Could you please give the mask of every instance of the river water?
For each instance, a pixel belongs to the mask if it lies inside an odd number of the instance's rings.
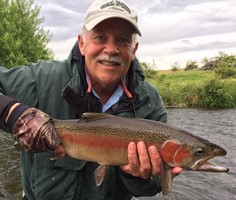
[[[133,198],[133,200],[236,200],[236,160],[235,156],[236,152],[236,109],[222,110],[209,110],[187,109],[168,109],[169,119],[169,123],[178,127],[183,128],[204,137],[221,146],[227,150],[227,155],[224,157],[220,157],[213,159],[214,162],[220,165],[230,168],[229,173],[208,173],[185,171],[173,180],[173,185],[171,193],[164,197],[160,194],[154,197]],[[19,166],[19,155],[13,147],[13,142],[9,134],[1,132],[0,133],[0,200],[19,200],[21,193],[20,175]]]

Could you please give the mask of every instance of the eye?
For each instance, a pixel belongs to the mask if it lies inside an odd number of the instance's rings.
[[[118,40],[118,41],[123,42],[129,42],[129,40],[128,39],[124,37],[120,37]]]
[[[101,43],[105,42],[106,38],[106,37],[102,35],[98,35],[94,37],[94,40]]]
[[[117,38],[117,43],[123,45],[127,45],[131,44],[131,40],[127,37],[121,37]]]
[[[205,152],[203,148],[199,147],[194,150],[194,155],[198,156],[202,156]]]

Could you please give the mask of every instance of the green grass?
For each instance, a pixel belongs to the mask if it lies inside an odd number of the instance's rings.
[[[157,84],[158,83],[161,82],[162,77],[164,76],[164,80],[167,82],[169,82],[175,84],[182,84],[195,83],[201,81],[210,79],[214,77],[215,76],[213,71],[206,71],[194,70],[188,71],[180,70],[175,72],[169,71],[160,71],[159,70],[157,79],[155,80]]]
[[[200,107],[223,108],[229,108],[236,107],[236,79],[221,79],[216,77],[214,71],[194,70],[185,71],[183,70],[176,71],[158,71],[157,76],[148,79],[149,82],[156,87],[161,95],[166,106],[191,107]]]

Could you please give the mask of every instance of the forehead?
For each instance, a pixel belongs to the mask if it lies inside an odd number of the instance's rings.
[[[120,18],[111,18],[103,21],[94,27],[92,30],[96,32],[110,32],[108,31],[119,33],[130,35],[134,34],[135,32],[135,30],[132,24],[125,20]]]

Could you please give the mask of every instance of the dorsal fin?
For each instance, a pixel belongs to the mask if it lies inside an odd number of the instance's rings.
[[[92,121],[106,118],[113,117],[113,116],[108,114],[102,113],[83,113],[81,120],[88,121]]]

